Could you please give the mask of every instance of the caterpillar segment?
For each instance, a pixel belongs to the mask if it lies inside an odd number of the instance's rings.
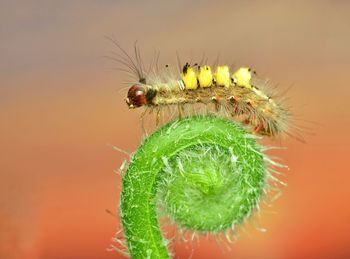
[[[200,66],[199,69],[197,77],[198,77],[198,81],[199,87],[205,88],[206,87],[210,87],[213,85],[214,81],[213,81],[214,79],[210,66],[204,65],[206,66]]]
[[[186,89],[190,89],[193,90],[198,88],[198,82],[197,75],[193,67],[188,64],[190,63],[186,63],[183,69],[181,76],[183,82]]]
[[[227,66],[219,66],[216,68],[215,75],[215,81],[216,85],[226,87],[228,88],[229,87],[234,83],[230,76],[229,67]]]
[[[241,67],[232,75],[232,79],[235,84],[239,86],[248,88],[252,88],[251,84],[250,84],[252,77],[251,69],[247,67]]]

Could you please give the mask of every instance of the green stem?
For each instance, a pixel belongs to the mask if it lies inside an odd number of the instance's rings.
[[[129,252],[132,258],[169,258],[170,256],[158,222],[157,211],[157,206],[161,205],[173,220],[181,227],[200,232],[210,231],[216,233],[232,228],[248,217],[259,201],[266,182],[266,167],[261,149],[253,138],[240,126],[230,121],[211,116],[195,116],[171,122],[159,129],[145,140],[134,155],[123,180],[121,200],[121,218]]]

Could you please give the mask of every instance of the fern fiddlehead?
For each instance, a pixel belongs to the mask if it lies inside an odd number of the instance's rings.
[[[174,221],[181,227],[200,232],[212,232],[217,233],[232,228],[248,217],[259,201],[266,185],[267,173],[265,159],[260,147],[254,138],[250,135],[238,124],[228,120],[207,115],[189,117],[170,122],[145,139],[143,143],[133,156],[123,180],[120,211],[123,228],[127,242],[128,250],[132,258],[168,258],[172,256],[167,248],[166,241],[162,235],[157,216],[157,207],[159,203]]]

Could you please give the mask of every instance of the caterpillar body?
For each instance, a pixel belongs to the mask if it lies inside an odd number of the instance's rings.
[[[257,77],[255,72],[248,67],[241,67],[231,74],[229,66],[223,65],[211,66],[207,64],[196,64],[192,65],[187,62],[183,66],[179,65],[179,71],[173,71],[167,64],[161,71],[157,65],[149,69],[148,74],[141,59],[140,52],[135,43],[134,56],[133,58],[113,40],[114,44],[123,52],[112,59],[127,67],[123,70],[135,76],[137,80],[132,83],[128,91],[125,101],[130,109],[144,107],[153,109],[156,108],[158,116],[162,107],[169,106],[177,106],[181,117],[184,105],[192,105],[197,103],[208,104],[214,104],[216,111],[223,110],[231,117],[235,120],[250,126],[252,132],[259,135],[264,135],[272,137],[278,136],[282,134],[286,134],[291,136],[288,123],[291,117],[291,113],[281,100],[272,95],[267,93],[266,83]]]

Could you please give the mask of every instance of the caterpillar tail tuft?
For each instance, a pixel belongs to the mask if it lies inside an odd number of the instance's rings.
[[[122,189],[120,209],[120,214],[128,253],[133,258],[171,258],[172,255],[168,248],[168,241],[163,237],[159,221],[159,214],[160,208],[167,213],[169,218],[181,228],[191,230],[197,233],[226,233],[244,222],[257,208],[269,184],[269,160],[256,140],[258,138],[250,134],[239,123],[226,119],[210,115],[194,116],[174,120],[156,130],[152,135],[148,136],[133,155],[127,170],[122,180]]]

